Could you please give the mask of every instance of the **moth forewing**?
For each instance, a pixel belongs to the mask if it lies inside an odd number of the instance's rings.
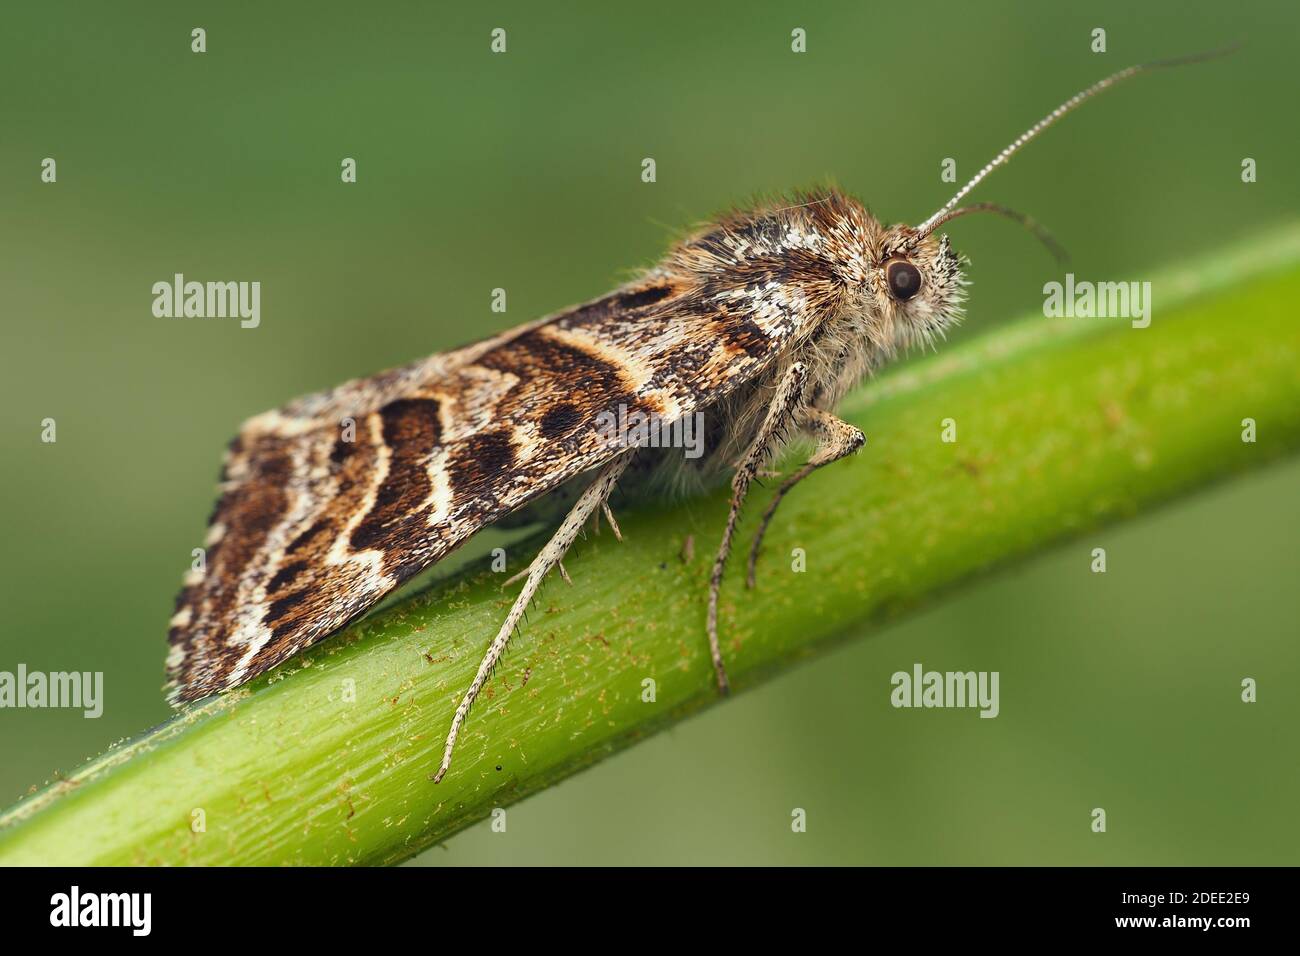
[[[191,574],[177,600],[168,666],[175,701],[192,700],[243,683],[342,626],[417,572],[442,558],[479,529],[614,457],[593,423],[602,411],[623,408],[672,419],[718,403],[762,374],[786,343],[800,338],[817,314],[805,306],[806,294],[781,271],[765,236],[776,223],[769,215],[712,229],[679,247],[640,281],[615,293],[496,338],[312,395],[249,421],[231,444],[208,537],[205,570]],[[834,195],[823,206],[861,215],[858,205]],[[808,213],[786,211],[779,221],[803,229]]]

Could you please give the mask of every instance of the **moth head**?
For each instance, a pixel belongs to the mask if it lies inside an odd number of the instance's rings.
[[[966,281],[962,272],[962,259],[953,251],[948,236],[919,238],[910,226],[900,225],[886,231],[875,258],[868,284],[874,307],[871,311],[880,316],[891,331],[892,345],[905,348],[915,344],[927,344],[960,319]]]

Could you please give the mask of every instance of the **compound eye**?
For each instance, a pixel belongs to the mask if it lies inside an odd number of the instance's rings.
[[[899,259],[895,259],[886,264],[886,279],[891,295],[899,301],[907,301],[914,297],[920,290],[922,281],[921,273],[912,263]]]

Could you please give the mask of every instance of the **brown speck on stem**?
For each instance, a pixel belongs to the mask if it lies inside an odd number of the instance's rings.
[[[973,477],[980,477],[993,461],[993,456],[986,454],[973,453],[957,457],[957,466]]]

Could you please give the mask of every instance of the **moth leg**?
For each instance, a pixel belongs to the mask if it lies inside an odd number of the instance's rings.
[[[865,444],[866,438],[861,430],[829,413],[822,410],[809,408],[803,412],[803,424],[817,434],[819,441],[814,453],[807,462],[779,486],[763,515],[753,540],[748,560],[747,587],[754,588],[756,564],[764,536],[781,501],[793,487],[817,469],[856,452]]]
[[[717,635],[717,608],[721,583],[742,507],[752,480],[779,444],[795,410],[802,399],[807,376],[806,366],[796,362],[787,369],[777,388],[775,396],[755,437],[738,463],[731,483],[732,495],[730,510],[720,546],[713,565],[710,581],[707,621],[707,629],[711,654],[720,693],[729,693],[729,683]]]
[[[622,538],[621,531],[618,525],[607,501],[602,503],[602,510],[613,533],[616,539],[621,542]]]
[[[623,540],[620,529],[616,522],[607,502],[603,502],[602,507],[605,515],[617,541],[621,542]],[[512,575],[503,582],[502,589],[509,587],[526,576],[532,566],[524,568]],[[565,583],[573,586],[573,582],[564,566],[561,560],[557,562],[560,574]],[[597,518],[593,523],[599,533],[599,523]]]
[[[525,610],[548,572],[557,565],[580,532],[584,523],[607,498],[632,456],[625,454],[604,466],[578,499],[550,540],[529,566],[526,582],[482,661],[473,681],[456,710],[446,742],[441,766],[432,779],[439,783],[447,771],[458,734],[470,708],[505,649]]]
[[[501,586],[503,590],[525,577],[531,571],[531,565],[524,568],[504,581]],[[572,586],[573,582],[563,564],[561,560],[557,563],[562,579],[568,584]]]

